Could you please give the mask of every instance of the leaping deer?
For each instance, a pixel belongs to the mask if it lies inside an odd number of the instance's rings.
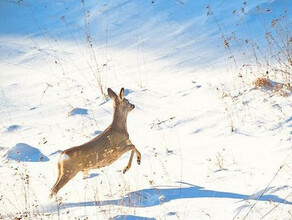
[[[108,87],[108,94],[113,102],[113,119],[111,124],[99,135],[85,144],[67,149],[61,153],[58,164],[58,176],[55,185],[52,187],[50,197],[54,195],[70,180],[81,170],[87,176],[89,170],[104,167],[110,165],[125,153],[131,150],[131,155],[127,166],[124,168],[123,173],[129,170],[131,166],[134,153],[136,153],[137,158],[137,162],[140,166],[141,158],[141,154],[132,143],[129,138],[126,122],[128,113],[136,107],[124,98],[125,91],[123,87],[121,90],[119,96]]]

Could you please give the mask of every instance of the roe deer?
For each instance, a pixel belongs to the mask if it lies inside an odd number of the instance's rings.
[[[108,94],[113,102],[113,120],[109,127],[99,135],[90,141],[82,145],[70,148],[62,152],[58,164],[58,176],[55,185],[52,187],[50,197],[54,195],[70,180],[80,171],[87,175],[89,170],[104,167],[109,165],[115,161],[125,153],[131,150],[131,155],[127,166],[123,169],[123,174],[130,169],[134,153],[136,153],[137,159],[137,163],[140,164],[141,158],[141,154],[132,143],[129,138],[126,123],[128,113],[136,107],[124,98],[125,89],[121,88],[119,96],[108,87]]]

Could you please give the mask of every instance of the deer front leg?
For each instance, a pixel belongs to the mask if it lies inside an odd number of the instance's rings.
[[[139,166],[141,162],[141,153],[136,149],[135,145],[133,145],[131,141],[128,139],[126,142],[128,146],[132,146],[132,150],[136,153],[137,158],[137,162]]]
[[[135,148],[134,150],[136,154],[138,166],[139,165],[141,164],[141,153]]]
[[[137,157],[137,162],[139,166],[141,162],[141,155],[140,153],[133,144],[129,144],[128,146],[127,144],[127,148],[130,148],[132,150],[131,153],[131,154],[128,164],[123,171],[123,174],[131,168],[132,160],[135,152]],[[131,143],[128,139],[127,143]]]
[[[83,179],[85,179],[89,177],[90,175],[89,174],[89,170],[82,170],[83,174]]]
[[[134,149],[133,151],[132,149],[131,154],[128,164],[123,170],[123,174],[129,170],[131,166],[134,153]]]

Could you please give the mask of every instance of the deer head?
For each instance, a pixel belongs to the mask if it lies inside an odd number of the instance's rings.
[[[128,100],[124,98],[125,92],[124,88],[121,89],[119,95],[116,94],[112,89],[108,88],[108,94],[109,96],[113,102],[113,108],[114,110],[112,126],[115,127],[122,129],[126,129],[127,130],[126,126],[127,114],[135,108],[135,105],[131,104]]]

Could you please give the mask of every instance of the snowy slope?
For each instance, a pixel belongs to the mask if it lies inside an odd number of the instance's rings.
[[[232,10],[241,8],[243,4],[229,1],[133,1],[80,1],[46,1],[24,0],[19,3],[12,1],[1,1],[0,6],[0,136],[0,219],[12,219],[17,216],[26,219],[273,219],[291,219],[292,196],[291,191],[291,138],[292,134],[291,95],[283,97],[270,91],[254,89],[252,84],[242,84],[230,73],[228,55],[221,42],[218,26],[212,17],[207,15],[206,5],[210,5],[225,32],[237,27]],[[117,92],[123,86],[126,90],[126,98],[137,107],[129,114],[128,128],[132,142],[142,154],[142,162],[139,167],[134,159],[131,169],[124,175],[121,171],[127,163],[130,155],[126,154],[111,166],[90,172],[90,177],[84,180],[80,173],[61,190],[56,201],[48,199],[49,191],[56,179],[59,153],[63,150],[86,142],[100,133],[108,126],[112,118],[112,101],[101,94],[100,83],[105,88],[110,87]],[[260,41],[263,31],[259,27],[259,14],[253,12],[257,5],[271,8],[272,13],[263,15],[271,19],[283,8],[291,9],[290,1],[247,1],[247,15],[239,22],[244,26],[248,24],[254,38]],[[246,30],[238,28],[237,34],[244,34]]]

